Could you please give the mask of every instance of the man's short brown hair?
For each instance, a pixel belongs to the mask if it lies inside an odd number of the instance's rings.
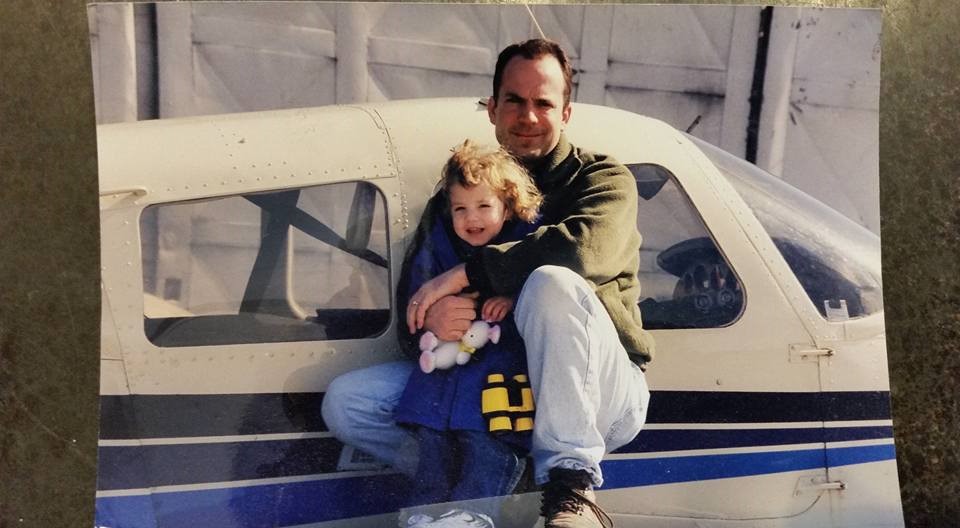
[[[520,56],[528,60],[532,60],[545,55],[553,56],[558,62],[564,75],[564,106],[569,105],[572,88],[572,80],[573,72],[569,61],[565,53],[559,44],[553,41],[546,39],[537,38],[509,45],[500,52],[495,68],[493,83],[493,97],[495,101],[499,95],[499,90],[502,83],[503,73],[509,61],[515,57]]]

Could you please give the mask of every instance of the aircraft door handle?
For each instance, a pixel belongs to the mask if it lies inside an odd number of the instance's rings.
[[[127,194],[130,194],[138,198],[146,195],[148,191],[143,187],[131,187],[129,188],[123,188],[111,190],[106,190],[100,191],[99,195],[100,197],[115,196],[119,196]]]
[[[795,495],[799,495],[805,493],[821,493],[825,491],[842,491],[847,489],[846,483],[842,481],[824,481],[820,478],[806,478],[799,481],[795,491]]]
[[[118,206],[122,204],[136,203],[139,199],[148,194],[148,190],[144,187],[130,187],[99,191],[100,209],[103,210]]]
[[[833,349],[824,347],[819,348],[806,344],[791,344],[789,347],[789,360],[791,363],[817,361],[821,358],[827,358],[832,357],[835,353]]]

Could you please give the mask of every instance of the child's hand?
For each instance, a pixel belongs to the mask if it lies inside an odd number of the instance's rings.
[[[484,303],[481,312],[482,319],[487,322],[499,322],[503,320],[512,308],[514,303],[511,298],[501,296],[497,296],[489,299]]]

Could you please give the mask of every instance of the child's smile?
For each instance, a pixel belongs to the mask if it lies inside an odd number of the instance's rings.
[[[450,199],[450,209],[454,230],[457,236],[469,244],[476,247],[485,245],[498,235],[507,217],[504,203],[494,191],[484,182],[470,187],[466,187],[456,184],[450,187],[449,195]]]

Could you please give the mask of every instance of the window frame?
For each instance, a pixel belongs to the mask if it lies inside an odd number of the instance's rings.
[[[690,219],[695,220],[704,236],[686,239],[671,245],[656,254],[656,266],[662,271],[677,277],[678,281],[684,281],[686,273],[680,275],[666,268],[661,260],[666,253],[676,253],[668,256],[672,262],[669,266],[682,265],[683,258],[682,254],[699,254],[700,258],[710,258],[716,260],[712,264],[721,266],[726,269],[724,283],[732,277],[737,287],[734,294],[722,289],[712,293],[716,293],[715,297],[724,299],[722,303],[712,298],[708,301],[720,305],[731,302],[737,303],[730,316],[720,324],[709,324],[690,326],[681,326],[672,321],[669,327],[649,317],[657,307],[653,304],[677,303],[685,299],[674,299],[658,301],[652,297],[643,297],[644,284],[641,279],[641,298],[638,303],[641,308],[645,328],[649,330],[665,331],[684,330],[702,330],[726,328],[734,325],[741,320],[746,312],[748,303],[748,294],[740,273],[736,270],[689,193],[675,173],[661,163],[650,161],[641,161],[625,164],[633,176],[638,188],[638,207],[637,228],[644,237],[643,226],[639,225],[641,210],[645,201],[653,198],[668,184],[672,182],[682,199]],[[657,185],[647,182],[650,188],[646,193],[642,187],[637,170],[642,167],[652,167],[657,171],[662,172],[665,179]],[[703,292],[692,296],[693,310],[704,314],[704,305],[697,306]],[[724,294],[734,295],[734,300],[724,296]],[[641,246],[641,261],[643,261],[643,246]],[[680,307],[690,312],[689,307]],[[705,247],[705,243],[709,243],[711,247]]]
[[[364,180],[317,182],[299,187],[266,190],[148,204],[140,210],[136,226],[141,242],[141,252],[145,233],[143,219],[149,212],[164,207],[232,199],[245,200],[260,209],[261,219],[259,226],[262,235],[256,246],[257,258],[248,275],[239,312],[230,314],[215,314],[166,317],[148,317],[147,298],[146,276],[148,268],[156,266],[141,257],[140,291],[144,301],[142,317],[143,335],[150,344],[162,349],[171,349],[202,346],[278,344],[282,343],[336,341],[360,339],[377,339],[392,330],[392,312],[394,301],[391,266],[391,240],[388,197],[384,190],[372,182]],[[383,282],[386,286],[385,305],[377,308],[317,308],[314,315],[298,314],[295,307],[290,312],[298,317],[285,317],[255,310],[258,306],[249,304],[251,282],[255,275],[264,271],[256,266],[264,251],[264,242],[269,235],[264,232],[270,207],[276,209],[276,204],[270,204],[268,197],[280,197],[289,193],[297,193],[289,212],[295,220],[286,219],[283,237],[285,250],[291,253],[284,266],[293,266],[291,233],[296,230],[316,242],[354,256],[383,269]],[[304,191],[355,184],[354,196],[347,218],[346,232],[342,236],[323,222],[301,208],[299,201]],[[378,226],[383,232],[383,256],[369,249],[370,235]],[[189,326],[187,335],[162,337],[158,332],[166,332],[177,326]],[[363,211],[363,199],[370,203],[370,211]],[[379,213],[383,225],[377,226],[373,220]],[[227,320],[233,328],[224,329]],[[363,221],[363,226],[357,227],[358,219]],[[278,271],[275,265],[267,273]],[[286,299],[295,303],[297,299]]]

